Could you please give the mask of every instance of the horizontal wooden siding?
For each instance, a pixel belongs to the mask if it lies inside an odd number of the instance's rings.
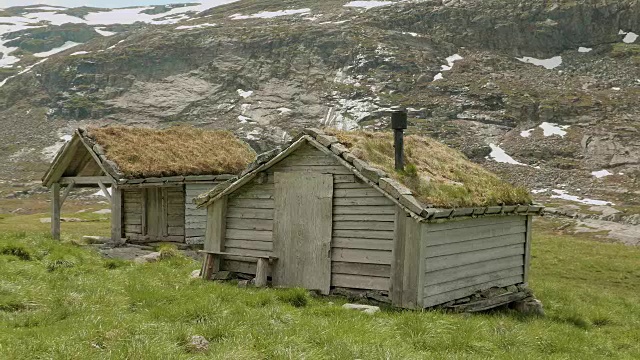
[[[193,199],[199,195],[208,191],[214,187],[220,182],[211,182],[209,183],[187,183],[185,186],[184,208],[185,208],[184,220],[185,236],[185,242],[188,244],[203,244],[205,235],[207,215],[207,208],[197,209],[195,204],[193,203]]]
[[[469,296],[479,290],[483,290],[495,286],[501,287],[524,282],[524,263],[526,232],[526,216],[505,216],[503,217],[488,217],[476,219],[423,224],[423,234],[422,239],[425,243],[425,276],[423,306],[428,307]]]

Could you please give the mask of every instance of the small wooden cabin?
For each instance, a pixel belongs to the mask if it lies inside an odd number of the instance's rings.
[[[52,237],[60,239],[60,209],[73,187],[99,187],[110,203],[111,211],[111,241],[149,242],[166,241],[194,244],[203,244],[206,222],[206,210],[197,208],[193,203],[194,197],[239,173],[255,158],[255,154],[248,145],[227,132],[219,131],[208,131],[186,127],[176,127],[163,130],[117,126],[98,128],[78,129],[57,155],[43,178],[43,185],[52,189]]]
[[[209,254],[203,267],[205,279],[220,269],[256,275],[256,283],[263,285],[269,275],[274,286],[300,286],[327,294],[334,289],[342,288],[361,291],[373,291],[388,298],[394,305],[407,308],[426,308],[469,296],[480,290],[528,283],[532,216],[541,212],[543,207],[530,205],[489,206],[462,208],[439,208],[423,205],[411,190],[392,178],[384,171],[360,159],[335,137],[316,129],[307,129],[303,135],[282,151],[259,156],[257,162],[240,177],[220,185],[195,200],[201,208],[207,206],[208,222],[204,251]],[[456,152],[474,171],[486,171]]]

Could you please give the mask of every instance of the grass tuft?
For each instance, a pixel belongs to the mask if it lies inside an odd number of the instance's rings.
[[[31,260],[32,257],[30,253],[27,249],[20,245],[10,244],[0,248],[0,254],[6,255],[10,255],[15,256],[22,260],[27,261]]]
[[[163,244],[159,246],[157,251],[160,252],[160,259],[163,260],[179,257],[182,255],[175,245],[171,244]]]
[[[47,263],[46,268],[48,272],[52,272],[56,271],[60,269],[71,268],[75,266],[75,263],[72,261],[64,259],[55,259],[57,260],[50,261]]]
[[[298,307],[304,307],[308,305],[309,299],[309,294],[307,290],[302,288],[293,288],[289,289],[283,289],[278,292],[277,297],[279,301],[290,304],[291,306]]]
[[[427,205],[446,208],[503,205],[531,204],[532,199],[527,189],[511,185],[480,166],[470,161],[461,153],[428,137],[405,136],[405,171],[395,171],[393,137],[391,133],[356,131],[341,131],[327,128],[328,133],[332,134],[357,157],[386,172],[409,188],[420,201]]]
[[[115,162],[126,177],[132,178],[183,175],[222,174],[233,174],[240,173],[250,163],[255,159],[255,153],[249,145],[240,140],[228,131],[211,131],[185,126],[178,126],[160,130],[156,129],[120,126],[111,126],[99,128],[88,128],[89,136],[104,148],[107,158]]]
[[[115,259],[106,259],[104,263],[104,267],[107,269],[112,270],[120,268],[125,266],[129,266],[131,264],[128,262],[123,260]]]

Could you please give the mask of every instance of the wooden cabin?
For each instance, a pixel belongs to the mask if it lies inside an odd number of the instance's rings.
[[[196,203],[207,208],[208,220],[204,252],[208,254],[203,269],[203,277],[208,278],[217,271],[224,270],[255,275],[256,285],[264,285],[269,275],[274,286],[303,287],[327,294],[336,289],[374,292],[402,308],[426,308],[460,299],[489,288],[516,285],[526,286],[529,272],[532,216],[541,212],[543,207],[529,204],[478,206],[463,208],[441,208],[423,205],[416,194],[382,170],[362,160],[336,137],[317,129],[307,129],[303,135],[282,151],[261,156],[240,178],[230,180],[195,199]],[[449,150],[473,171],[484,172],[490,181],[502,181],[453,150]],[[393,140],[389,156],[393,157]]]
[[[209,131],[186,127],[179,127],[162,130],[114,126],[100,128],[78,129],[57,155],[43,178],[43,185],[52,189],[52,237],[60,239],[60,213],[62,205],[72,189],[79,187],[99,187],[110,203],[111,211],[111,237],[113,242],[144,242],[167,241],[194,244],[203,244],[206,222],[206,210],[197,208],[193,203],[194,197],[239,173],[255,158],[255,154],[248,145],[227,132]]]

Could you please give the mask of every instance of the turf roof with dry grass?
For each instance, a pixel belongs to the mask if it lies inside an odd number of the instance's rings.
[[[516,187],[469,160],[461,153],[431,138],[413,135],[405,136],[405,171],[399,172],[394,170],[394,158],[393,135],[389,132],[343,131],[325,129],[327,133],[333,135],[357,157],[373,166],[383,170],[409,188],[422,203],[442,208],[455,208],[484,206],[530,204],[532,200],[528,190],[523,187]]]
[[[243,170],[254,160],[256,155],[249,145],[239,139],[228,131],[213,131],[184,126],[173,127],[165,129],[156,129],[121,126],[100,127],[87,129],[89,137],[104,148],[106,158],[115,162],[127,178],[139,178],[184,175],[204,175],[237,174]]]

